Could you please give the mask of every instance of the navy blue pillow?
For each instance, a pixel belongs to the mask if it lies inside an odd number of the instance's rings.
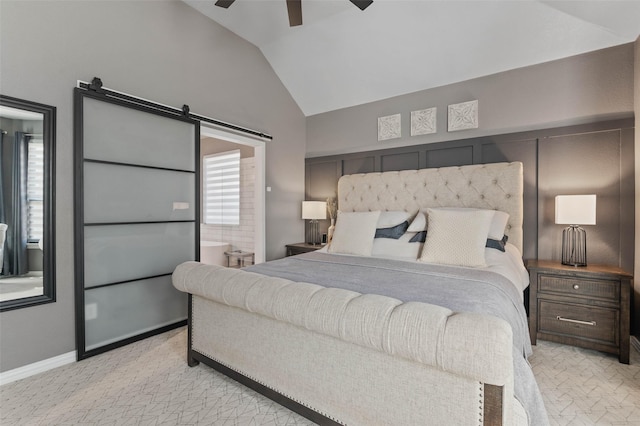
[[[487,239],[485,247],[490,248],[496,249],[502,252],[505,252],[505,245],[508,239],[508,236],[504,235],[502,240]],[[410,239],[410,242],[418,242],[425,243],[427,231],[422,231],[415,234],[416,235]]]
[[[375,238],[383,238],[398,239],[405,233],[409,226],[408,220],[400,224],[393,227],[384,228],[380,228],[376,229]]]
[[[419,242],[424,243],[426,239],[426,231],[421,231],[417,233],[416,234],[416,235],[411,238],[409,242]]]
[[[502,252],[505,252],[505,245],[508,239],[508,236],[504,235],[502,239],[502,240],[487,239],[486,246],[484,247],[496,249]]]

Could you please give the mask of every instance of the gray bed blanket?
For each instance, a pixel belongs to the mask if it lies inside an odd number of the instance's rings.
[[[526,358],[532,353],[525,310],[519,293],[514,284],[502,275],[490,271],[414,262],[405,262],[386,259],[335,255],[313,252],[252,266],[244,269],[261,274],[288,279],[294,281],[313,283],[327,287],[335,287],[366,294],[378,294],[405,301],[417,301],[442,306],[458,312],[470,312],[490,314],[508,322],[512,326],[514,345],[514,394],[528,413],[530,425],[548,425],[548,419],[538,387],[529,364]]]

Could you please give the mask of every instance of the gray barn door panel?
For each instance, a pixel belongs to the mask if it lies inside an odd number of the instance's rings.
[[[75,89],[75,157],[76,319],[78,358],[82,359],[183,324],[187,317],[187,297],[171,285],[171,273],[178,264],[190,260],[198,260],[199,222],[199,199],[197,195],[199,144],[199,122],[191,119],[154,108],[153,104],[140,105],[87,90]]]

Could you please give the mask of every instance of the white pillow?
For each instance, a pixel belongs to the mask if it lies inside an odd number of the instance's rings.
[[[370,256],[372,249],[376,228],[380,214],[380,211],[370,212],[342,212],[338,211],[334,234],[328,249],[328,253],[334,253],[351,254],[365,256]]]
[[[488,236],[488,238],[496,240],[502,240],[505,234],[507,224],[510,217],[508,213],[496,210],[493,210],[494,214]]]
[[[416,234],[407,232],[398,239],[382,238],[377,238],[374,240],[371,254],[372,257],[377,257],[391,259],[395,259],[411,261],[415,262],[418,258],[423,245],[422,243],[412,243],[408,241]]]
[[[486,267],[485,246],[494,212],[490,210],[480,210],[466,209],[462,210],[428,209],[428,230],[420,261],[424,262],[473,267]]]
[[[492,213],[492,220],[487,239],[488,238],[500,241],[505,234],[506,227],[510,216],[508,213],[496,210],[492,210],[473,208],[442,207],[444,208],[435,208],[431,210],[465,211],[486,211]]]
[[[411,215],[405,211],[381,211],[377,224],[376,228],[389,228],[401,224],[409,219]]]
[[[423,212],[419,211],[414,218],[406,232],[418,232],[425,231],[427,228],[427,222],[425,214]]]

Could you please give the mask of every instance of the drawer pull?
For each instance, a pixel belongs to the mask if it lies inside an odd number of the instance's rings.
[[[567,318],[561,317],[562,316],[557,316],[556,319],[560,321],[575,323],[579,324],[592,326],[596,326],[596,321],[584,321]]]
[[[578,284],[574,284],[573,287],[574,290],[578,290],[580,288]]]

